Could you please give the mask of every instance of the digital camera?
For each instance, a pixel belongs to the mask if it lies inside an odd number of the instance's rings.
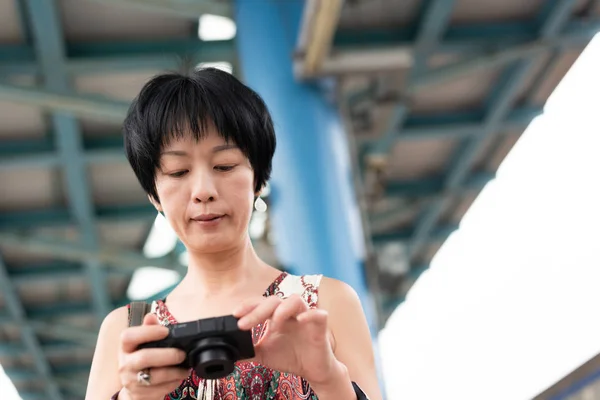
[[[185,352],[186,358],[179,366],[183,368],[193,368],[198,376],[205,379],[217,379],[229,375],[234,369],[234,363],[239,360],[248,359],[255,356],[251,332],[239,330],[238,325],[238,319],[231,315],[204,319],[195,321],[175,324],[168,326],[169,330],[168,336],[162,340],[145,343],[138,348],[178,348]]]

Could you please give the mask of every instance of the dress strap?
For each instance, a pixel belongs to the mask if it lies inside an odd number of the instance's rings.
[[[292,294],[296,294],[300,295],[310,308],[316,308],[318,304],[318,291],[322,276],[321,274],[315,275],[306,275],[298,276],[289,274],[279,283],[276,294],[281,297],[285,298],[291,296]]]
[[[141,301],[135,301],[128,304],[128,327],[138,326],[142,325],[145,315],[150,312],[151,308],[151,304]]]

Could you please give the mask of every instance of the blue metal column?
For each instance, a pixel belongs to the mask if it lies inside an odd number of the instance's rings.
[[[292,58],[304,5],[304,1],[259,1],[237,0],[235,12],[241,72],[246,82],[264,98],[274,118],[278,141],[271,182],[272,214],[278,256],[286,267],[299,274],[321,273],[348,283],[356,290],[362,301],[374,336],[377,332],[374,308],[365,280],[364,263],[364,246],[360,216],[353,189],[349,153],[339,114],[334,104],[329,104],[316,86],[297,82],[293,75]]]
[[[257,1],[237,0],[235,10],[241,71],[246,82],[264,98],[274,118],[278,141],[271,182],[272,194],[272,213],[278,256],[284,265],[299,274],[321,273],[348,283],[356,290],[363,302],[373,333],[377,331],[373,309],[365,280],[363,266],[364,246],[357,203],[353,193],[349,153],[336,106],[328,103],[318,88],[312,85],[298,83],[293,76],[292,58],[304,3],[303,1]]]

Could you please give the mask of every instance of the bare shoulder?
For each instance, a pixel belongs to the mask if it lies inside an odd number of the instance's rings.
[[[117,374],[118,366],[118,353],[121,333],[128,327],[128,310],[125,305],[112,311],[105,317],[101,325],[98,336],[90,372],[85,400],[99,400],[109,398],[120,389],[120,381]]]
[[[347,367],[352,381],[358,383],[370,399],[382,399],[377,378],[373,344],[367,320],[359,297],[355,289],[346,283],[339,280],[323,277],[319,288],[318,307],[327,311],[329,328],[332,336],[332,344],[334,353],[337,359]]]
[[[342,281],[331,278],[323,277],[319,288],[318,307],[328,312],[329,320],[329,325],[333,338],[334,348],[340,336],[345,335],[349,326],[355,326],[360,325],[367,326],[366,318],[364,312],[361,301],[356,291],[348,284]]]
[[[104,319],[101,325],[100,330],[99,336],[101,337],[107,335],[112,337],[114,334],[118,335],[124,330],[128,327],[128,310],[127,306],[122,306],[110,312]]]
[[[318,303],[319,307],[329,312],[334,312],[340,309],[354,308],[355,309],[362,309],[359,297],[356,291],[351,286],[344,282],[339,280],[327,277],[323,277],[319,286],[319,298]]]

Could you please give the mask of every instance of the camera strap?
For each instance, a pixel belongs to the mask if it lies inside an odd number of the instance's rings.
[[[150,312],[151,305],[148,303],[140,301],[135,301],[130,303],[129,310],[129,321],[128,325],[129,327],[142,325],[145,315]]]

